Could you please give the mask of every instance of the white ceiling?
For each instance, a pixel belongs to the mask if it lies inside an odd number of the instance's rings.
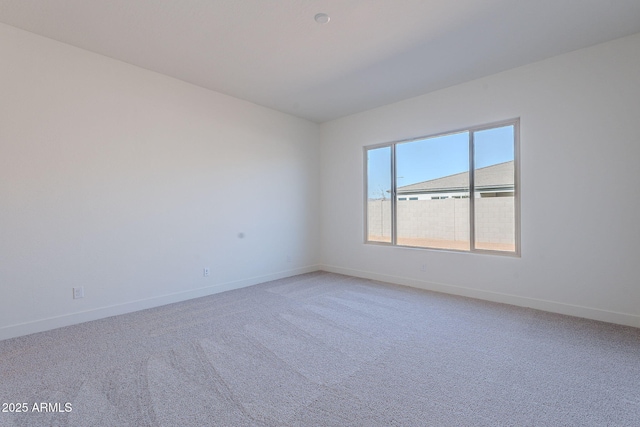
[[[223,93],[314,121],[321,122],[369,109],[591,45],[640,32],[640,0],[0,0],[0,21],[10,25]],[[323,26],[312,19],[319,11],[329,14],[332,20]]]

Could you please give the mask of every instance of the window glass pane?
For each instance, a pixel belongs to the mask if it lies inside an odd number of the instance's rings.
[[[515,207],[514,138],[514,126],[507,126],[474,132],[474,176],[475,192],[474,196],[475,232],[475,247],[479,249],[515,252],[516,248],[515,239]]]
[[[367,150],[367,241],[391,243],[392,212],[391,197],[391,147],[383,147],[375,149]]]
[[[397,192],[397,244],[418,247],[465,250],[470,250],[469,205],[469,132],[464,132],[398,144],[396,148]]]

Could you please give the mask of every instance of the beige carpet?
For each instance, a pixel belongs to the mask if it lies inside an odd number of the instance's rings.
[[[391,285],[322,272],[316,272],[163,307],[0,342],[0,401],[8,411],[25,402],[27,412],[0,412],[0,426],[474,426],[640,426],[640,330]]]

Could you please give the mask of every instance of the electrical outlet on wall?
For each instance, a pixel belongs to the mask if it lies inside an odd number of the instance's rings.
[[[205,277],[209,277],[210,275],[210,269],[208,267],[204,267],[203,270],[203,276]]]
[[[73,290],[73,299],[77,299],[84,298],[84,288],[82,287],[74,287]]]

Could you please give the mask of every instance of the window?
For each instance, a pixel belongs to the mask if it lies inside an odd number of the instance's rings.
[[[519,254],[519,216],[518,159],[519,119],[496,124],[412,140],[365,147],[366,183],[366,242],[425,248],[510,254]]]
[[[392,186],[391,171],[392,161],[391,163],[392,146],[386,146],[378,148],[367,150],[367,195],[368,200],[367,205],[367,219],[368,229],[367,240],[371,242],[377,242],[392,243],[392,213],[391,192]]]

